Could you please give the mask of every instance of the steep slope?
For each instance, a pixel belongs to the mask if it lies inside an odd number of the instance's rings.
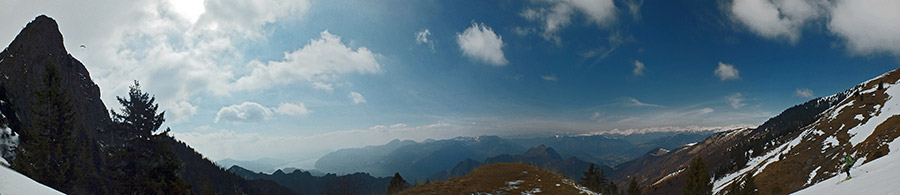
[[[197,194],[209,193],[222,194],[232,194],[236,192],[241,192],[245,194],[295,194],[291,190],[272,181],[266,180],[248,180],[231,172],[229,172],[217,166],[183,142],[182,142],[170,137],[165,139],[165,143],[174,150],[182,166],[178,172],[181,177],[192,186],[192,191]]]
[[[688,166],[691,159],[697,156],[702,156],[704,162],[708,167],[715,162],[729,162],[727,148],[734,145],[744,139],[753,129],[736,129],[715,134],[702,141],[696,143],[688,144],[670,151],[657,149],[649,152],[643,156],[634,160],[621,164],[615,168],[617,173],[612,176],[613,181],[620,187],[627,186],[630,181],[630,177],[634,177],[645,193],[658,194],[680,194],[685,179],[680,175]]]
[[[770,144],[763,155],[749,159],[747,165],[740,169],[723,177],[715,182],[715,191],[727,191],[727,186],[737,179],[749,175],[754,175],[754,180],[760,191],[778,194],[792,192],[819,182],[838,174],[842,158],[847,155],[857,158],[857,164],[866,164],[891,152],[889,145],[900,135],[900,99],[894,98],[900,95],[900,87],[896,87],[900,76],[900,72],[894,70],[865,82],[848,91],[850,95],[818,116],[815,122],[786,137],[786,142]]]
[[[832,177],[794,193],[798,195],[843,194],[891,194],[900,191],[900,185],[897,185],[897,176],[900,175],[900,154],[894,152],[878,159],[854,168],[851,172],[853,174],[853,178],[849,180],[843,181],[843,176]],[[890,151],[900,151],[900,144],[896,139],[889,144]]]
[[[4,166],[0,166],[0,194],[47,194],[45,195],[54,194],[63,194],[63,193],[39,183],[15,171]]]
[[[759,191],[765,194],[786,194],[820,182],[837,174],[841,158],[848,154],[858,158],[857,164],[866,163],[890,152],[888,144],[900,135],[898,128],[900,124],[900,100],[891,98],[900,94],[900,88],[895,87],[900,76],[896,70],[884,74],[838,94],[815,99],[788,109],[754,129],[746,129],[720,133],[712,136],[701,142],[678,149],[661,156],[646,156],[617,167],[621,172],[614,178],[620,186],[626,184],[628,176],[635,176],[645,192],[672,194],[678,193],[684,184],[683,171],[690,159],[701,156],[714,179],[714,192],[727,195],[733,188],[732,184],[746,177],[751,176]]]
[[[298,170],[286,173],[280,169],[271,174],[260,173],[251,171],[238,166],[233,166],[227,170],[250,180],[273,181],[292,190],[298,194],[385,194],[389,182],[392,177],[379,177],[377,178],[365,173],[357,173],[338,176],[334,174],[327,174],[323,176],[314,176],[309,172]]]
[[[440,194],[550,194],[597,194],[577,185],[571,180],[566,179],[549,171],[538,168],[534,166],[518,163],[494,163],[476,169],[467,175],[433,183],[416,186],[401,192],[400,194],[413,194],[417,195]]]

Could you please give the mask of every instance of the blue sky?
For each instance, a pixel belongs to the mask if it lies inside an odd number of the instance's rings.
[[[719,1],[565,0],[503,1],[267,1],[235,2],[212,0],[169,1],[165,0],[63,2],[3,1],[1,24],[7,27],[23,26],[40,13],[57,19],[70,53],[84,63],[102,89],[102,98],[111,109],[115,95],[124,95],[131,80],[140,80],[146,91],[156,95],[176,136],[212,159],[234,158],[245,160],[272,157],[295,160],[303,167],[325,152],[340,148],[382,144],[392,139],[422,139],[485,135],[523,136],[636,130],[652,131],[725,128],[758,125],[790,106],[841,91],[897,67],[900,51],[900,3],[888,0],[843,1],[723,0]],[[0,31],[2,42],[9,43],[20,28],[6,28]]]

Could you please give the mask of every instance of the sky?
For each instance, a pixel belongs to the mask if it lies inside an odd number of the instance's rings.
[[[268,0],[250,1],[197,0],[70,1],[0,0],[0,43],[8,45],[23,26],[42,13],[57,20],[69,52],[84,63],[101,90],[102,99],[110,109],[116,109],[115,96],[124,96],[134,79],[140,81],[142,89],[156,97],[175,136],[213,160],[275,158],[296,161],[301,168],[334,149],[383,144],[393,139],[421,140],[484,135],[521,136],[615,132],[721,129],[758,125],[787,108],[818,97],[831,95],[898,67],[900,47],[900,0],[717,0],[653,1],[633,0],[427,1],[397,0],[373,1]]]

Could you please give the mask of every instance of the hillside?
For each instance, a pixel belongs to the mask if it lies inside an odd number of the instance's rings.
[[[416,186],[401,192],[400,194],[418,195],[437,194],[597,194],[577,185],[571,180],[566,179],[549,171],[538,168],[534,166],[518,163],[494,163],[476,169],[467,175],[433,183]]]
[[[685,184],[682,171],[690,159],[701,155],[714,180],[714,193],[727,194],[733,188],[732,184],[745,177],[751,176],[759,191],[768,194],[784,194],[793,192],[826,180],[836,175],[841,164],[840,159],[847,155],[851,155],[858,159],[857,165],[868,163],[891,152],[889,145],[896,137],[900,136],[900,116],[900,102],[894,96],[900,95],[900,88],[895,87],[900,75],[896,70],[884,74],[837,94],[812,100],[803,104],[792,107],[755,129],[748,129],[719,133],[697,144],[681,148],[661,156],[646,156],[619,167],[622,171],[614,178],[620,185],[624,184],[626,176],[636,175],[645,192],[664,193],[673,192]]]
[[[851,172],[853,179],[839,182],[845,178],[842,176],[835,176],[808,187],[793,194],[801,195],[840,194],[891,194],[900,191],[900,185],[897,185],[897,175],[900,174],[900,154],[893,152],[883,157],[865,164],[855,167]],[[889,145],[890,151],[900,151],[900,143],[895,139]]]

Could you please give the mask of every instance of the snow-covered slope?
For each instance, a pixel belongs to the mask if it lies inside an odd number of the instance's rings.
[[[731,184],[748,176],[752,177],[762,194],[782,194],[813,186],[803,193],[827,192],[827,194],[837,194],[837,188],[844,190],[856,187],[876,190],[868,193],[861,191],[846,191],[852,194],[883,194],[900,189],[896,175],[900,172],[891,170],[900,170],[900,153],[900,143],[894,143],[900,132],[900,97],[900,71],[895,70],[872,79],[842,93],[847,96],[837,104],[818,115],[813,123],[781,138],[778,142],[774,141],[767,143],[761,155],[748,159],[747,163],[735,171],[725,175],[714,182],[714,192],[721,194],[728,192]],[[848,155],[858,158],[856,165],[862,169],[870,171],[868,175],[864,174],[830,190],[843,176],[838,177],[842,158]],[[866,171],[852,170],[858,174]]]
[[[883,157],[857,167],[851,170],[852,179],[841,182],[845,177],[842,175],[836,176],[797,192],[793,193],[798,195],[845,194],[895,194],[900,193],[900,176],[900,155],[895,152],[887,155]],[[895,139],[890,145],[890,151],[900,151],[900,143]]]
[[[0,194],[7,195],[35,195],[58,194],[64,194],[62,193],[35,181],[19,173],[4,166],[0,166]]]

